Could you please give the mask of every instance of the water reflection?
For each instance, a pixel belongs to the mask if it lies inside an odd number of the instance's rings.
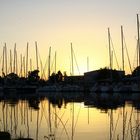
[[[69,94],[71,93],[54,93],[57,95],[53,96],[7,96],[1,97],[0,104],[0,131],[3,132],[8,132],[11,136],[12,139],[27,138],[31,138],[35,140],[78,140],[76,139],[85,140],[90,140],[94,139],[99,140],[136,140],[140,139],[140,120],[139,116],[140,104],[139,105],[140,98],[140,94],[122,94],[124,95],[116,94],[98,94],[94,96],[90,97],[89,95],[87,96],[81,93]],[[1,133],[0,134],[1,139]]]

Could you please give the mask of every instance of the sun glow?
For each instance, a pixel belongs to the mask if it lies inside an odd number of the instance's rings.
[[[74,64],[75,74],[82,74],[87,71],[87,57],[89,57],[89,70],[94,70],[109,66],[108,41],[107,28],[110,27],[112,39],[119,65],[120,70],[122,66],[121,53],[121,45],[120,26],[123,25],[124,27],[124,33],[127,46],[132,67],[136,67],[132,65],[137,61],[134,59],[136,47],[137,38],[136,23],[136,13],[139,13],[139,1],[135,0],[133,2],[129,0],[127,2],[127,7],[125,2],[119,1],[115,2],[110,0],[110,5],[106,4],[107,0],[103,1],[99,0],[91,1],[90,0],[78,2],[79,1],[67,1],[61,0],[59,3],[55,0],[50,2],[46,1],[42,2],[38,2],[37,0],[28,2],[20,2],[16,0],[16,3],[14,4],[9,1],[9,3],[5,2],[1,2],[0,9],[1,22],[0,25],[0,33],[1,43],[0,54],[2,58],[2,53],[5,41],[7,45],[7,55],[9,55],[10,48],[13,53],[14,47],[14,43],[18,44],[17,45],[18,64],[20,64],[20,53],[22,56],[26,56],[26,50],[27,42],[29,42],[29,61],[32,60],[32,69],[36,68],[35,45],[35,41],[39,42],[38,43],[39,59],[39,65],[41,73],[43,69],[47,72],[47,66],[44,68],[46,63],[48,58],[49,49],[50,45],[52,49],[51,54],[51,63],[52,63],[55,52],[57,53],[57,70],[66,71],[68,75],[70,74],[71,60],[70,44],[72,41],[77,63],[78,64]],[[127,58],[125,58],[125,70],[130,73],[128,65]],[[118,69],[116,65],[115,57],[113,53],[113,68]],[[78,65],[79,69],[78,71],[76,65]],[[131,10],[129,9],[131,4]],[[1,66],[2,64],[2,59],[1,60]],[[121,6],[119,5],[121,2]]]

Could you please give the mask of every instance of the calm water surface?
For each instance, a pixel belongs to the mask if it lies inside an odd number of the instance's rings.
[[[107,99],[100,99],[100,96],[96,100],[91,98],[81,99],[69,99],[49,98],[43,97],[45,98],[32,97],[25,99],[20,99],[16,98],[5,99],[1,99],[0,104],[0,131],[8,131],[11,135],[12,139],[22,137],[28,138],[32,138],[35,140],[88,140],[133,140],[140,139],[140,123],[139,102],[132,102],[121,99],[117,100]]]

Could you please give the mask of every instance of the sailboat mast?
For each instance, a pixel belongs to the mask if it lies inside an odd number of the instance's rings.
[[[55,75],[56,73],[56,50],[55,52]]]
[[[5,45],[5,71],[6,73],[5,74],[7,75],[7,51],[6,42]]]
[[[30,57],[30,71],[32,71],[32,59]]]
[[[140,41],[139,28],[140,27],[139,22],[139,15],[137,13],[137,32],[138,36],[137,34],[138,38],[137,42],[138,40],[137,44],[138,43],[137,45],[139,46],[137,47],[138,49],[138,59],[139,59],[138,63],[140,67]]]
[[[110,29],[108,27],[108,35],[109,47],[109,57],[110,69],[112,69],[112,61],[111,52],[112,54],[111,49],[111,40],[110,33]]]
[[[4,77],[4,65],[5,55],[4,57],[5,53],[4,54],[5,50],[5,47],[3,47],[3,55],[2,68],[2,74]]]
[[[71,45],[71,59],[72,67],[72,71],[71,75],[73,76],[74,75],[74,71],[73,60],[73,53],[72,42]]]
[[[22,58],[22,54],[20,56],[21,60],[21,64],[20,73],[21,78],[22,76],[22,62],[23,64]]]
[[[49,49],[49,55],[48,68],[48,80],[50,77],[50,67],[51,55],[51,46]]]
[[[16,44],[15,42],[14,53],[14,59],[13,70],[14,74],[15,72],[15,65],[16,61],[15,63],[16,59],[15,61],[16,57]]]
[[[38,64],[38,51],[37,46],[37,42],[35,42],[36,52],[36,67],[37,65],[36,69],[38,70],[39,69]]]
[[[24,76],[25,78],[25,55],[23,58],[23,64]]]
[[[12,52],[10,48],[10,73],[12,73]]]
[[[26,78],[28,75],[28,41],[27,43],[27,48],[26,61]]]
[[[124,37],[123,32],[123,26],[121,26],[121,37],[122,49],[122,69],[124,72],[124,42],[123,35]]]
[[[17,53],[17,49],[15,52],[15,56],[16,60],[15,58],[16,62],[15,60],[16,64],[16,74],[18,74],[18,64]]]

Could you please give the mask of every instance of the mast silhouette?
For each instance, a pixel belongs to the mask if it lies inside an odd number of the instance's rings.
[[[27,48],[26,61],[26,78],[28,75],[28,45],[29,45],[27,41]]]
[[[137,34],[138,38],[137,43],[138,55],[138,60],[139,58],[138,64],[140,67],[140,40],[139,27],[140,27],[139,22],[139,15],[137,13]]]
[[[111,40],[110,33],[110,29],[108,27],[108,37],[109,49],[109,62],[110,66],[109,64],[110,68],[111,70],[112,68],[112,59],[111,55],[112,57],[111,46]]]
[[[51,55],[51,46],[49,49],[49,55],[48,68],[48,80],[50,77],[50,67]]]
[[[73,76],[74,75],[74,71],[73,60],[73,53],[72,42],[71,45],[71,61],[72,65],[71,63],[72,67],[72,71],[71,75]]]
[[[36,69],[38,70],[39,69],[38,64],[38,53],[37,42],[35,42],[36,54]]]
[[[15,53],[16,61],[16,74],[18,74],[18,64],[17,53],[17,49]]]
[[[22,76],[22,54],[20,56],[21,60],[21,64],[20,73],[21,78]]]
[[[16,67],[15,69],[16,61],[16,44],[15,42],[14,51],[14,60],[13,64],[14,62],[13,67],[13,73],[15,73],[15,71]]]
[[[30,71],[32,71],[32,59],[30,57]]]
[[[5,52],[4,54],[5,50],[5,47],[3,47],[3,54],[2,67],[2,75],[5,76],[4,71],[4,66],[5,56],[4,58]]]
[[[129,65],[131,73],[132,73],[131,63],[130,60],[129,55],[126,44],[124,35],[123,30],[123,26],[121,26],[121,33],[122,47],[122,68],[124,72],[124,47],[126,49],[126,53]]]
[[[56,73],[56,50],[55,52],[55,75]]]
[[[12,73],[12,52],[10,48],[10,73]]]
[[[6,42],[5,45],[5,73],[7,76],[7,51]]]
[[[124,72],[124,45],[123,32],[123,26],[121,26],[121,37],[122,49],[122,69]]]
[[[25,78],[25,71],[26,73],[25,64],[25,55],[23,58],[23,66],[24,76]]]

